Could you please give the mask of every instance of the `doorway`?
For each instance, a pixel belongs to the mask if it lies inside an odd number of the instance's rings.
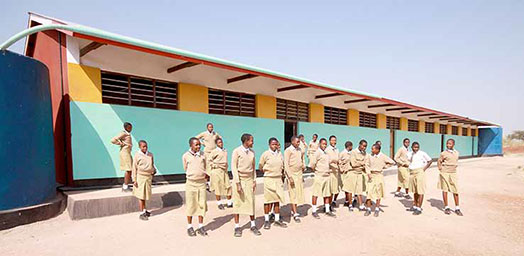
[[[296,135],[297,129],[297,122],[292,122],[286,121],[284,127],[284,136],[285,148],[286,148],[290,145],[291,137]]]

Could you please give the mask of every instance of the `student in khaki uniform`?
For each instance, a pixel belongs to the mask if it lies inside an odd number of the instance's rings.
[[[438,168],[440,172],[438,186],[438,188],[442,190],[443,200],[445,208],[445,213],[449,215],[451,213],[451,209],[448,205],[447,194],[449,192],[453,193],[455,204],[455,213],[460,216],[464,216],[459,207],[459,202],[457,170],[459,156],[459,152],[454,149],[455,143],[454,139],[448,139],[446,143],[446,150],[441,153],[437,163]]]
[[[300,216],[297,210],[298,205],[305,204],[304,195],[303,172],[305,168],[303,157],[300,150],[299,145],[299,140],[295,135],[291,139],[291,145],[285,150],[284,155],[284,169],[288,180],[288,184],[289,194],[291,206],[291,211],[293,218],[296,223],[301,223]]]
[[[133,160],[131,155],[132,145],[132,141],[131,132],[133,127],[131,123],[125,122],[123,126],[124,130],[122,131],[116,136],[111,139],[111,143],[119,146],[120,148],[119,158],[120,162],[120,169],[125,172],[124,180],[124,184],[122,186],[122,192],[129,192],[133,189],[129,186],[131,182],[131,172]]]
[[[325,210],[326,215],[330,217],[337,217],[331,210],[330,202],[331,196],[330,157],[326,151],[327,145],[327,140],[323,137],[319,142],[319,148],[312,157],[309,168],[313,169],[315,175],[314,177],[312,203],[312,216],[317,219],[320,218],[317,212],[317,198],[319,197],[323,198]]]
[[[338,162],[339,152],[336,146],[337,140],[336,136],[332,135],[329,138],[329,142],[330,144],[325,151],[329,155],[330,159],[330,166],[331,188],[331,192],[332,196],[330,200],[330,203],[332,207],[332,212],[337,206],[336,202],[338,195],[341,191],[342,183],[341,175],[339,169]]]
[[[217,202],[218,207],[220,210],[224,210],[226,206],[231,209],[233,204],[231,198],[231,186],[229,177],[228,173],[227,152],[223,145],[223,138],[216,138],[215,142],[217,146],[209,155],[209,159],[207,159],[209,165],[210,173],[210,191],[214,191]],[[227,197],[227,203],[225,199],[221,202],[221,197]]]
[[[187,226],[187,232],[189,236],[196,236],[195,232],[192,225],[192,220],[193,216],[198,216],[199,226],[196,232],[204,237],[208,234],[203,225],[203,221],[205,214],[207,211],[206,186],[206,182],[208,175],[206,172],[206,159],[200,150],[200,140],[193,136],[189,141],[190,148],[182,157],[183,167],[186,173],[185,197],[186,213],[188,225]]]
[[[274,224],[283,228],[288,226],[280,220],[280,204],[284,202],[284,189],[282,179],[282,171],[284,167],[282,154],[278,150],[278,140],[273,137],[269,139],[269,149],[262,154],[259,161],[259,168],[264,174],[264,216],[264,229],[270,229],[271,226],[269,213],[272,207],[275,212],[275,219]]]
[[[349,171],[352,170],[350,160],[351,156],[351,152],[353,149],[353,145],[351,141],[345,141],[345,149],[339,153],[339,161],[338,163],[340,170],[342,181],[342,190],[345,194],[345,199],[344,206],[348,207],[350,211],[353,211],[352,205],[351,207],[350,201],[354,192],[352,187],[351,178]]]
[[[142,220],[148,220],[151,214],[146,208],[146,201],[150,199],[152,192],[152,179],[156,172],[156,168],[154,167],[154,163],[153,154],[148,151],[148,146],[146,141],[140,139],[139,144],[140,149],[135,155],[134,160],[132,166],[132,174],[133,184],[135,188],[133,191],[134,196],[139,199],[139,208],[142,213],[138,216]]]
[[[257,236],[262,235],[255,224],[255,195],[256,183],[255,160],[255,154],[252,149],[254,140],[252,134],[242,134],[241,139],[242,145],[238,147],[233,151],[231,161],[231,168],[233,176],[233,208],[235,224],[234,233],[235,237],[242,237],[242,231],[239,224],[239,214],[249,215],[251,220],[251,226],[250,230]]]
[[[200,140],[204,147],[204,153],[205,157],[209,160],[209,155],[216,147],[216,139],[222,137],[215,131],[214,130],[214,126],[212,123],[208,123],[207,126],[207,130],[197,135],[196,138]],[[209,167],[208,165],[208,170],[205,171],[209,171]]]
[[[366,211],[365,216],[369,216],[371,213],[371,202],[372,200],[376,202],[374,216],[379,217],[381,197],[382,199],[384,196],[384,187],[383,170],[395,164],[393,160],[384,154],[380,153],[381,146],[377,144],[372,146],[372,154],[367,160],[365,168],[366,173],[368,177],[367,192],[367,202],[366,200],[367,207]]]
[[[409,184],[409,188],[414,194],[414,202],[412,208],[409,210],[413,211],[413,215],[420,215],[422,212],[422,205],[424,197],[426,184],[425,177],[425,173],[427,169],[431,166],[432,160],[430,156],[425,152],[420,150],[420,146],[418,142],[413,142],[412,147],[412,151],[408,152],[407,158],[410,163],[408,168],[410,173]]]
[[[348,183],[350,184],[350,188],[357,197],[357,203],[354,207],[358,206],[360,211],[364,211],[366,209],[364,205],[362,196],[366,190],[366,186],[365,177],[368,177],[365,173],[365,166],[369,156],[366,152],[367,144],[368,144],[366,140],[360,140],[358,148],[351,151],[350,158],[350,162],[352,169],[348,173]]]
[[[305,158],[307,154],[307,147],[308,147],[305,141],[305,138],[303,134],[301,134],[298,136],[299,140],[299,147],[303,157],[302,157],[304,160],[305,162]]]
[[[319,146],[318,137],[318,135],[317,134],[313,134],[312,139],[309,143],[308,146],[307,152],[308,160],[310,160],[315,153]]]
[[[410,141],[408,138],[404,138],[403,142],[403,146],[398,149],[394,157],[395,162],[397,163],[398,169],[397,175],[398,185],[397,190],[395,193],[395,197],[403,197],[401,193],[401,188],[405,189],[405,199],[412,199],[409,195],[409,182],[410,174],[408,168],[410,163],[407,156],[408,156],[409,150]]]

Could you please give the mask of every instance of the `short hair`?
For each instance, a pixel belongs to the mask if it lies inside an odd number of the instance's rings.
[[[123,127],[125,128],[129,126],[132,126],[132,124],[128,122],[124,122]]]
[[[455,146],[455,140],[451,138],[446,141],[452,141]]]
[[[324,141],[327,143],[327,140],[325,138],[321,138],[319,141],[319,143],[323,143],[321,142]]]
[[[278,139],[274,138],[276,137],[272,137],[268,140],[268,144],[271,144],[272,141],[276,141],[278,144]]]
[[[210,125],[214,126],[213,123],[207,123],[206,127],[208,127]]]
[[[412,143],[412,148],[415,144],[416,145],[420,147],[420,144],[419,143],[415,141],[415,142]]]
[[[336,139],[336,136],[335,135],[331,135],[329,138],[330,141],[333,137],[334,138]]]
[[[195,137],[191,137],[189,140],[189,146],[192,146],[194,140],[195,142],[195,140],[198,141],[200,140]]]
[[[312,135],[315,136],[318,138],[318,134],[315,133],[315,134]]]
[[[379,140],[378,140],[374,143],[376,144],[380,144],[383,143]]]
[[[144,140],[139,140],[138,144],[140,145],[141,144],[146,144],[147,146],[147,142]]]
[[[305,137],[303,136],[305,135],[301,134],[297,136],[299,137],[297,138],[300,138]]]
[[[215,139],[215,143],[218,143],[218,141],[222,141],[224,140],[220,137],[218,137]]]
[[[249,140],[252,136],[252,135],[248,133],[243,133],[245,134],[242,134],[241,138],[241,142],[244,143]]]
[[[381,148],[381,145],[379,144],[375,144],[371,147],[374,147],[378,149],[380,152]]]
[[[364,143],[368,144],[368,142],[366,140],[362,139],[361,141],[360,139],[359,145],[362,145]]]
[[[403,141],[403,143],[407,141],[411,141],[410,140],[409,138],[404,138]]]
[[[345,148],[347,148],[351,146],[352,148],[353,144],[351,141],[346,141],[345,144]]]
[[[295,141],[293,140],[298,139],[298,137],[296,136],[292,136],[290,140],[290,142]]]

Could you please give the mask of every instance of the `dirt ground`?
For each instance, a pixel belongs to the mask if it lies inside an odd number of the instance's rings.
[[[385,177],[388,194],[382,203],[384,211],[380,217],[364,217],[362,212],[350,212],[345,208],[338,208],[336,220],[322,215],[320,221],[311,217],[308,205],[301,210],[308,213],[300,224],[290,223],[287,229],[273,227],[269,230],[261,229],[262,236],[256,237],[246,229],[241,239],[233,237],[233,221],[230,209],[223,211],[218,210],[214,201],[209,202],[209,210],[206,220],[209,237],[187,237],[184,207],[156,209],[148,222],[140,221],[137,213],[78,221],[71,221],[66,213],[50,220],[0,231],[0,255],[195,255],[314,255],[510,255],[524,255],[524,155],[462,160],[459,167],[459,178],[461,193],[461,206],[464,216],[460,217],[454,214],[448,216],[443,213],[441,193],[436,187],[438,174],[436,168],[430,168],[427,173],[427,193],[423,207],[425,212],[419,216],[413,216],[404,209],[411,204],[408,200],[395,198],[389,193],[396,189],[396,175]],[[262,216],[263,196],[257,195],[257,215]],[[289,208],[285,207],[282,212],[285,221],[289,221]],[[257,224],[260,228],[264,217],[257,217]],[[248,217],[242,217],[241,222],[247,225]],[[306,195],[309,203],[310,187]]]

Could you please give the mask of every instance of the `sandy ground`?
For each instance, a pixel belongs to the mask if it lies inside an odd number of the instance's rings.
[[[441,192],[436,188],[438,174],[436,168],[430,168],[427,173],[427,191],[423,215],[413,216],[404,209],[411,204],[408,200],[394,198],[389,192],[383,202],[384,213],[379,217],[364,217],[362,212],[350,212],[345,208],[339,208],[337,212],[338,218],[334,219],[321,215],[320,221],[312,218],[309,211],[300,224],[290,223],[287,229],[272,227],[270,231],[261,229],[262,236],[256,237],[246,229],[242,238],[234,238],[231,210],[219,211],[214,202],[210,202],[206,221],[210,237],[187,237],[184,207],[155,210],[149,221],[140,221],[136,213],[88,220],[71,221],[66,213],[50,220],[0,231],[0,255],[182,255],[186,254],[197,255],[273,255],[277,254],[290,255],[462,255],[524,255],[524,155],[461,161],[459,169],[461,196],[461,208],[466,216],[446,215],[442,212]],[[394,191],[396,187],[396,175],[385,177],[387,192]],[[262,195],[257,195],[257,215],[262,216]],[[289,208],[283,209],[284,221],[289,221]],[[261,228],[263,217],[259,217],[256,224]],[[248,217],[242,217],[240,222],[248,224]],[[307,189],[307,198],[309,203],[310,189]],[[302,211],[309,210],[307,205]]]

